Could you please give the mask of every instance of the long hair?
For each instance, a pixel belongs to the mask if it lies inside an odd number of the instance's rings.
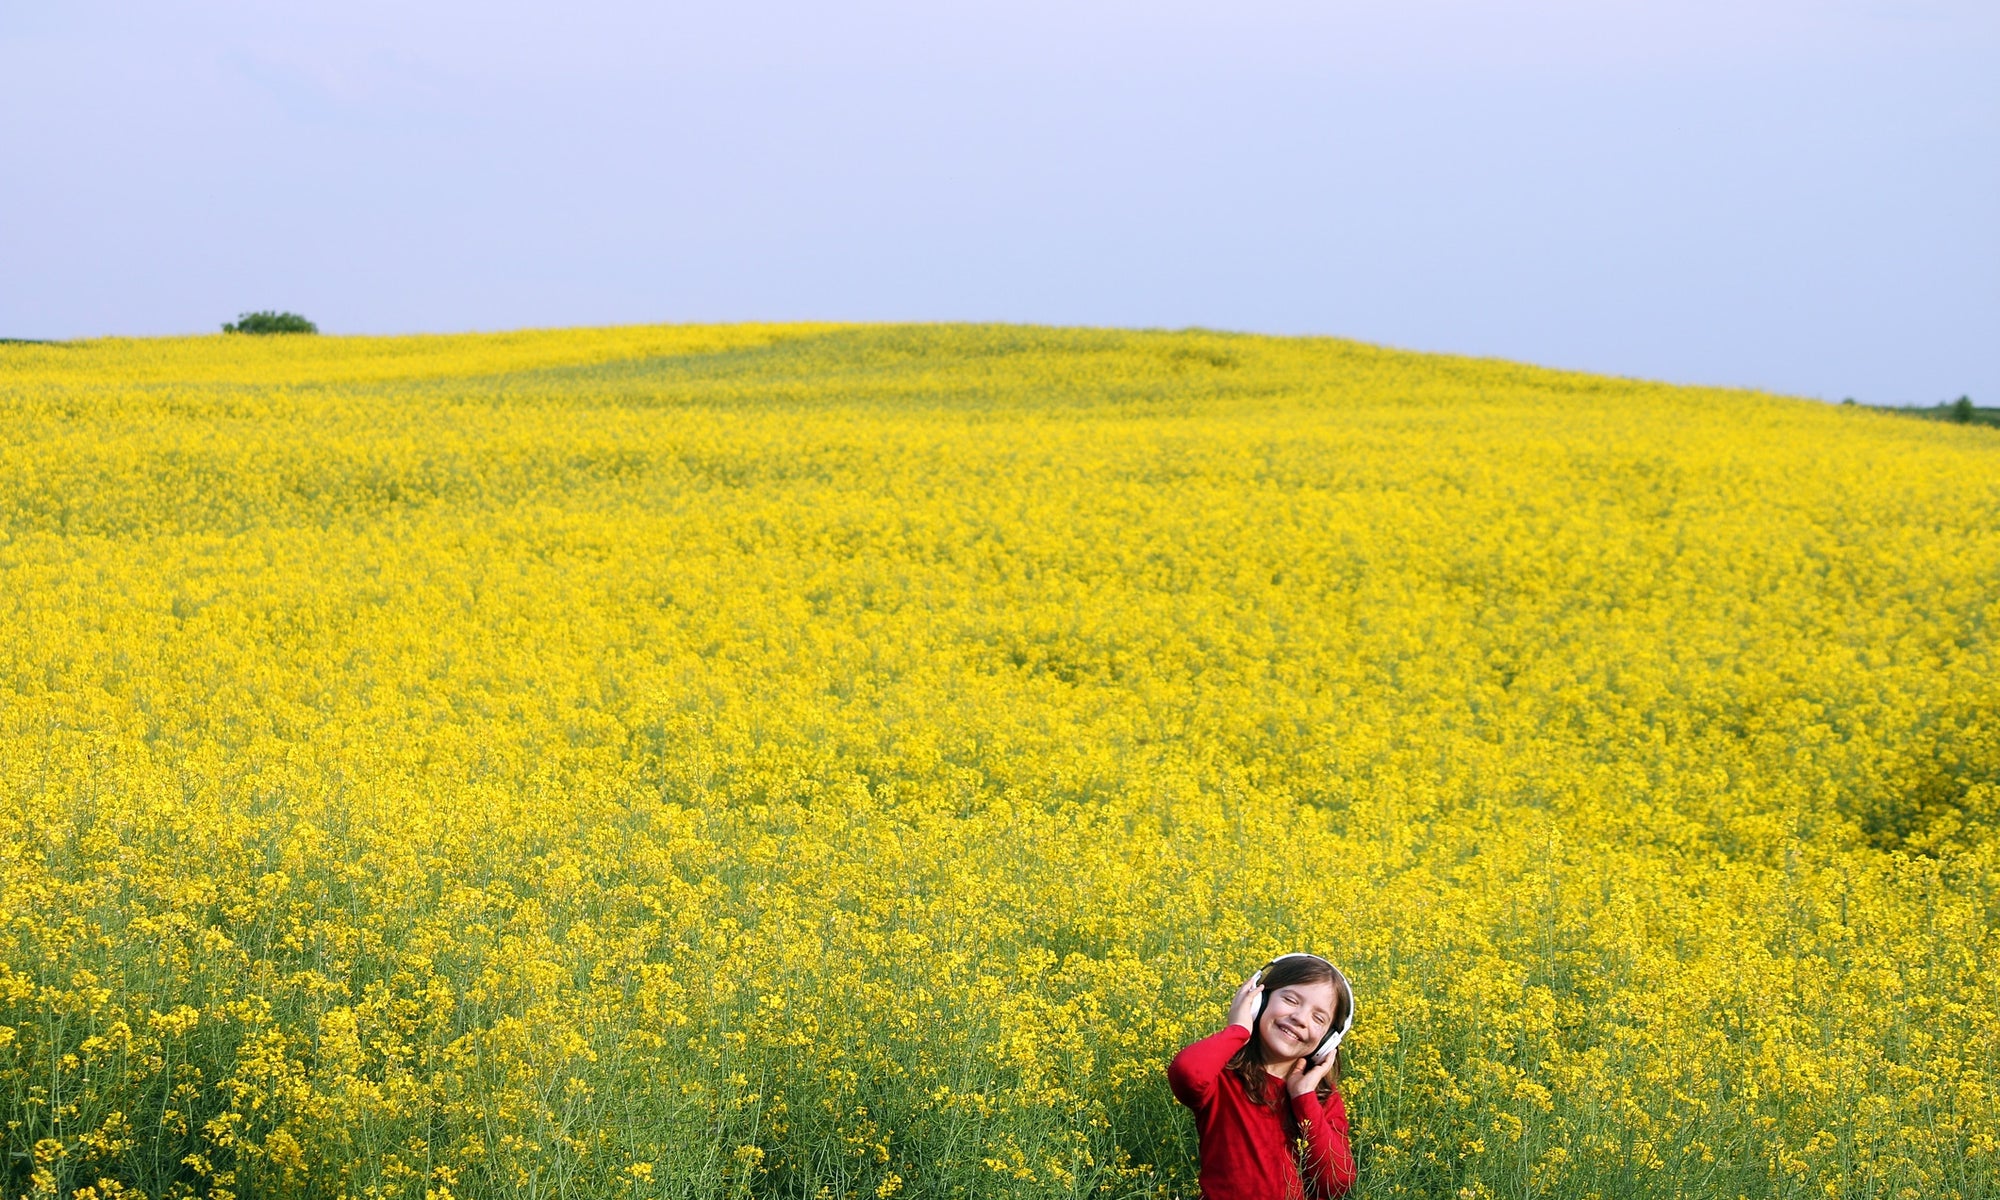
[[[1265,969],[1261,980],[1267,997],[1282,987],[1331,981],[1335,994],[1333,1011],[1330,1016],[1330,1028],[1339,1028],[1353,1008],[1353,998],[1345,978],[1322,958],[1300,955],[1277,959]],[[1264,1043],[1259,1029],[1253,1029],[1250,1037],[1225,1066],[1237,1076],[1252,1103],[1277,1107],[1277,1097],[1271,1094],[1274,1078],[1265,1069]],[[1320,1100],[1326,1101],[1341,1076],[1344,1045],[1335,1055],[1335,1064],[1316,1089]],[[1262,1026],[1264,1014],[1260,1012],[1256,1024]]]

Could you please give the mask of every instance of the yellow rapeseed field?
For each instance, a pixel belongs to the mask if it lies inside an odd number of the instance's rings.
[[[1315,339],[996,327],[744,327],[587,330],[437,338],[204,338],[0,346],[0,1086],[7,1121],[6,1197],[799,1197],[1190,1196],[1192,1127],[1162,1077],[1174,1049],[1217,1028],[1234,986],[1271,953],[1317,949],[1348,970],[1360,1001],[1344,1079],[1366,1197],[2000,1197],[2000,435],[1760,394],[1676,388]]]

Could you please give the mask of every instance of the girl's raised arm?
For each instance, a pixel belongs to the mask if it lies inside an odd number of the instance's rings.
[[[1295,1121],[1306,1144],[1303,1172],[1309,1193],[1320,1200],[1336,1200],[1352,1187],[1358,1174],[1351,1153],[1348,1124],[1343,1099],[1336,1088],[1322,1105],[1316,1090],[1332,1066],[1335,1057],[1330,1054],[1324,1062],[1310,1067],[1302,1059],[1286,1082]]]
[[[1249,1038],[1262,993],[1260,972],[1249,978],[1236,992],[1229,1011],[1229,1023],[1223,1030],[1186,1047],[1176,1055],[1168,1069],[1170,1087],[1177,1099],[1194,1109],[1204,1108],[1213,1096],[1217,1081],[1229,1060]]]

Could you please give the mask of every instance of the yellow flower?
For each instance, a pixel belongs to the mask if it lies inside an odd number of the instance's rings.
[[[1166,1057],[1220,1024],[1232,988],[1272,953],[1313,948],[1346,968],[1360,1001],[1340,1080],[1371,1195],[2000,1195],[1994,887],[2000,876],[2000,475],[1993,432],[1746,392],[1682,388],[1313,339],[1019,327],[803,325],[562,330],[433,338],[159,339],[0,347],[0,1063],[21,1192],[133,1195],[135,1162],[174,1164],[203,1195],[794,1195],[1194,1193],[1193,1131],[1163,1090]]]

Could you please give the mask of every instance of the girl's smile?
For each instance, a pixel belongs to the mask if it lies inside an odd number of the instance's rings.
[[[1327,1030],[1335,1003],[1335,989],[1330,980],[1282,986],[1270,994],[1261,1025],[1262,1037],[1269,1050],[1266,1066],[1274,1074],[1287,1074],[1292,1063],[1315,1049]]]

